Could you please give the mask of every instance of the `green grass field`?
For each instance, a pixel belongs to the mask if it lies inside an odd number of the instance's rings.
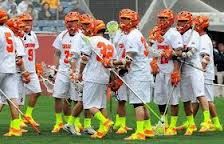
[[[157,136],[152,139],[148,139],[145,141],[124,141],[123,138],[127,136],[133,132],[130,132],[126,135],[117,135],[113,133],[109,133],[103,140],[94,140],[89,138],[89,136],[85,135],[79,137],[77,136],[71,136],[64,132],[57,134],[51,134],[51,130],[54,123],[53,99],[54,98],[42,96],[39,100],[37,107],[34,112],[34,118],[41,124],[40,128],[42,133],[41,135],[36,135],[30,127],[29,132],[22,137],[3,137],[2,135],[8,130],[9,122],[8,120],[10,116],[8,112],[8,107],[4,107],[3,111],[0,114],[0,144],[59,144],[76,144],[74,143],[85,144],[89,143],[93,144],[97,144],[101,143],[106,144],[119,144],[123,143],[130,144],[138,143],[157,144],[215,144],[224,144],[224,132],[218,132],[208,133],[204,134],[196,133],[192,136],[187,137],[183,136],[183,133],[179,133],[178,136],[170,137],[161,136]],[[224,98],[217,98],[215,101],[218,111],[221,122],[224,122],[224,110],[223,112],[224,104]],[[131,106],[127,106],[128,115],[127,122],[129,127],[135,127],[135,123],[134,114],[133,108]],[[181,106],[180,110],[180,114],[178,124],[179,124],[183,121],[185,117]],[[115,109],[116,104],[114,101],[113,106],[112,114],[108,112],[109,116],[114,119],[115,115]],[[199,112],[196,118],[197,126],[200,123],[202,116]],[[152,123],[154,124],[158,122],[153,115],[152,117]],[[97,126],[97,122],[93,120],[95,128]],[[152,105],[153,108],[157,110],[156,106]]]

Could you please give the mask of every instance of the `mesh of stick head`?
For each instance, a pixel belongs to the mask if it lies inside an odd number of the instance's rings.
[[[119,28],[118,22],[116,21],[112,21],[108,22],[106,26],[107,30],[109,33],[113,33],[117,31]]]

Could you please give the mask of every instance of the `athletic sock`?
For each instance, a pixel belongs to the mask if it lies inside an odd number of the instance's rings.
[[[136,121],[137,128],[136,129],[136,133],[143,133],[144,131],[144,129],[145,121]]]
[[[67,124],[69,119],[69,118],[73,116],[65,116],[64,114],[64,120]]]
[[[126,117],[121,117],[119,118],[120,120],[120,127],[126,128],[124,127],[126,127]]]
[[[187,116],[187,120],[189,124],[189,126],[194,125],[195,125],[194,119],[193,115],[189,115],[191,116]]]
[[[179,116],[171,116],[170,126],[168,127],[173,128],[177,127],[176,126],[177,121],[178,117]]]
[[[68,119],[67,124],[72,125],[74,124],[75,118],[76,117],[70,116]]]
[[[217,117],[213,117],[212,120],[215,126],[219,127],[220,126],[221,126],[219,118],[216,116]]]
[[[91,118],[84,118],[84,128],[90,128],[91,126]]]
[[[62,114],[63,113],[57,113],[55,114],[56,116],[56,124],[58,124],[63,123]]]
[[[149,119],[147,120],[142,121],[145,122],[143,124],[145,125],[143,125],[145,129],[152,130],[151,120]]]
[[[31,117],[32,117],[32,113],[34,108],[29,106],[28,106],[26,110],[26,111],[25,115]]]
[[[203,110],[204,122],[207,122],[210,118],[210,112],[208,110],[205,110],[204,112]]]
[[[13,120],[12,121],[12,128],[17,129],[17,130],[20,129],[20,119],[15,119]]]
[[[117,127],[119,127],[121,125],[120,120],[120,118],[118,114],[116,114],[115,122],[114,126]]]
[[[107,121],[107,117],[106,119],[104,115],[103,117],[103,115],[99,110],[96,114],[95,112],[94,118],[95,118],[101,122],[101,123],[105,123]]]
[[[80,117],[74,117],[74,125],[79,127],[83,126],[82,125],[80,121]]]

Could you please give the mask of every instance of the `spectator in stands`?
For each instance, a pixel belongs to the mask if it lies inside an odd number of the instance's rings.
[[[43,5],[44,3],[48,3],[51,10],[52,9],[57,9],[58,8],[60,4],[60,0],[42,0],[41,4]]]
[[[214,60],[215,64],[217,67],[217,81],[219,84],[223,84],[224,80],[223,82],[224,78],[224,45],[223,43],[219,43],[218,46],[218,52],[214,52]]]
[[[32,15],[33,19],[36,20],[38,19],[38,14],[37,10],[34,9],[32,4],[29,4],[26,12],[27,12]]]
[[[27,11],[29,3],[30,4],[32,5],[32,2],[29,0],[22,0],[18,5],[17,9],[19,9],[17,10],[21,12],[19,13],[25,13],[23,12]]]
[[[8,11],[11,7],[11,5],[18,5],[13,1],[15,0],[4,0],[6,1],[2,2],[1,7],[6,10]]]
[[[13,17],[19,15],[19,12],[17,8],[17,5],[11,5],[11,7],[8,11],[8,13],[9,17]]]
[[[58,8],[58,19],[63,20],[65,15],[63,6],[61,4]]]
[[[50,10],[49,4],[46,2],[42,4],[41,11],[39,13],[39,20],[51,20],[52,18],[52,14]]]

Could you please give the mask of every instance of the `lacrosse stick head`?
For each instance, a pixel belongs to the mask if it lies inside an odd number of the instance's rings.
[[[106,26],[106,30],[110,37],[114,37],[116,33],[119,29],[119,25],[117,21],[111,21],[107,23]]]

